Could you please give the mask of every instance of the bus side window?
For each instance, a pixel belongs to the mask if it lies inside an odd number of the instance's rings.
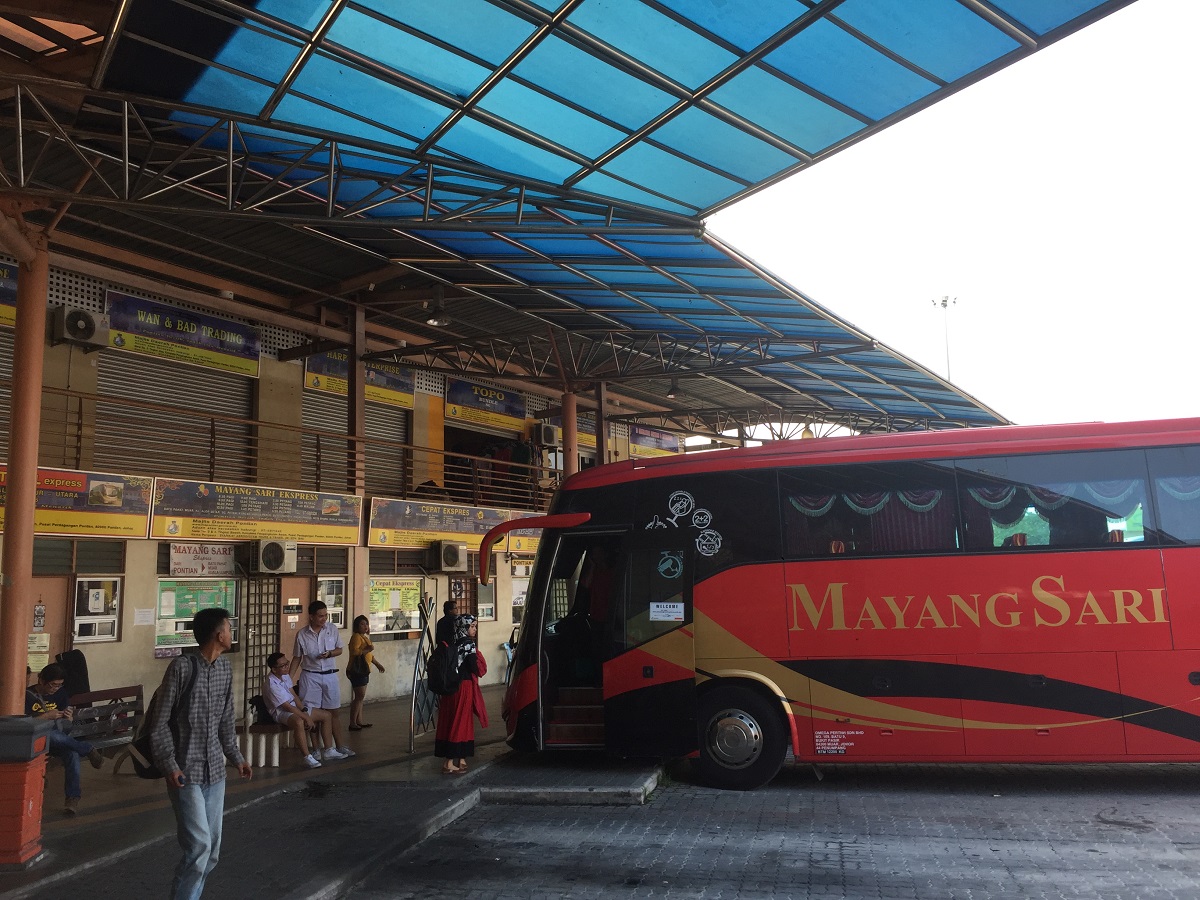
[[[1200,545],[1200,448],[1194,447],[1150,449],[1148,456],[1159,526],[1166,543]]]
[[[780,483],[787,540],[785,554],[790,559],[827,556],[907,555],[925,553],[954,552],[958,547],[954,476],[948,468],[933,463],[904,463],[798,468],[782,473]]]
[[[1115,544],[1153,543],[1156,538],[1152,518],[1147,515],[1145,457],[1142,452],[1125,450],[1012,456],[957,461],[967,550],[1012,549],[1044,547],[1070,549],[1111,547]]]

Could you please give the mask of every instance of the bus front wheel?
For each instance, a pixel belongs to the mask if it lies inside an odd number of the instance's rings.
[[[707,784],[719,788],[737,790],[752,790],[769,782],[780,770],[786,753],[787,735],[783,715],[762,694],[748,688],[723,685],[701,695],[699,706],[699,721],[702,727],[698,768],[701,779]]]

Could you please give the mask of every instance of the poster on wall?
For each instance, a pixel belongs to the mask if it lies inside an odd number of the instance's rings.
[[[259,375],[260,333],[254,326],[198,312],[182,309],[109,289],[105,295],[110,327],[109,345],[116,349],[254,377]]]
[[[365,361],[364,366],[364,399],[371,402],[411,409],[414,403],[415,377],[413,370],[396,364],[377,361]],[[344,396],[348,395],[348,351],[332,351],[308,356],[305,361],[305,388]]]
[[[39,468],[35,501],[34,528],[36,534],[79,537],[145,538],[147,533],[153,479],[149,477],[67,470]],[[0,531],[3,527],[7,485],[7,466],[0,463]]]
[[[482,536],[493,527],[511,519],[511,513],[506,510],[376,497],[371,500],[368,534],[368,546],[377,547],[425,548],[434,540],[464,540],[470,550],[477,550]]]
[[[371,577],[368,582],[368,615],[371,633],[420,630],[420,618],[419,609],[424,589],[424,580],[418,577]]]
[[[672,433],[637,425],[631,425],[629,438],[630,446],[630,456],[635,457],[648,457],[670,455],[679,453],[681,448],[679,437]]]
[[[450,425],[460,422],[471,423],[523,434],[525,428],[526,404],[523,396],[517,391],[486,386],[448,377],[446,381],[445,418]]]
[[[194,646],[195,642],[190,627],[191,622],[198,610],[209,608],[223,608],[234,618],[237,614],[237,579],[208,579],[166,580],[158,581],[158,594],[155,642],[155,647],[180,646]]]
[[[276,539],[318,544],[358,545],[361,532],[361,498],[348,495],[268,487],[259,485],[242,485],[157,478],[155,482],[150,531],[152,537],[176,540],[205,540],[230,541]]]
[[[12,264],[0,264],[0,326],[15,327],[16,312],[17,266]]]

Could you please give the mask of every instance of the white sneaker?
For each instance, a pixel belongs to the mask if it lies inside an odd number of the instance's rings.
[[[341,752],[335,748],[328,748],[323,751],[323,759],[327,761],[332,760],[339,760],[347,758],[348,754]]]
[[[321,767],[322,763],[312,753],[303,758],[304,763],[309,769],[314,768]]]
[[[342,758],[348,758],[352,757],[356,755],[354,751],[347,747],[338,747],[337,750],[341,755]]]

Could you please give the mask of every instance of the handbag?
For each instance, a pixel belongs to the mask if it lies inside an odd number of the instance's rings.
[[[347,665],[346,674],[350,677],[361,677],[370,675],[370,669],[365,654],[359,654],[351,657]]]

